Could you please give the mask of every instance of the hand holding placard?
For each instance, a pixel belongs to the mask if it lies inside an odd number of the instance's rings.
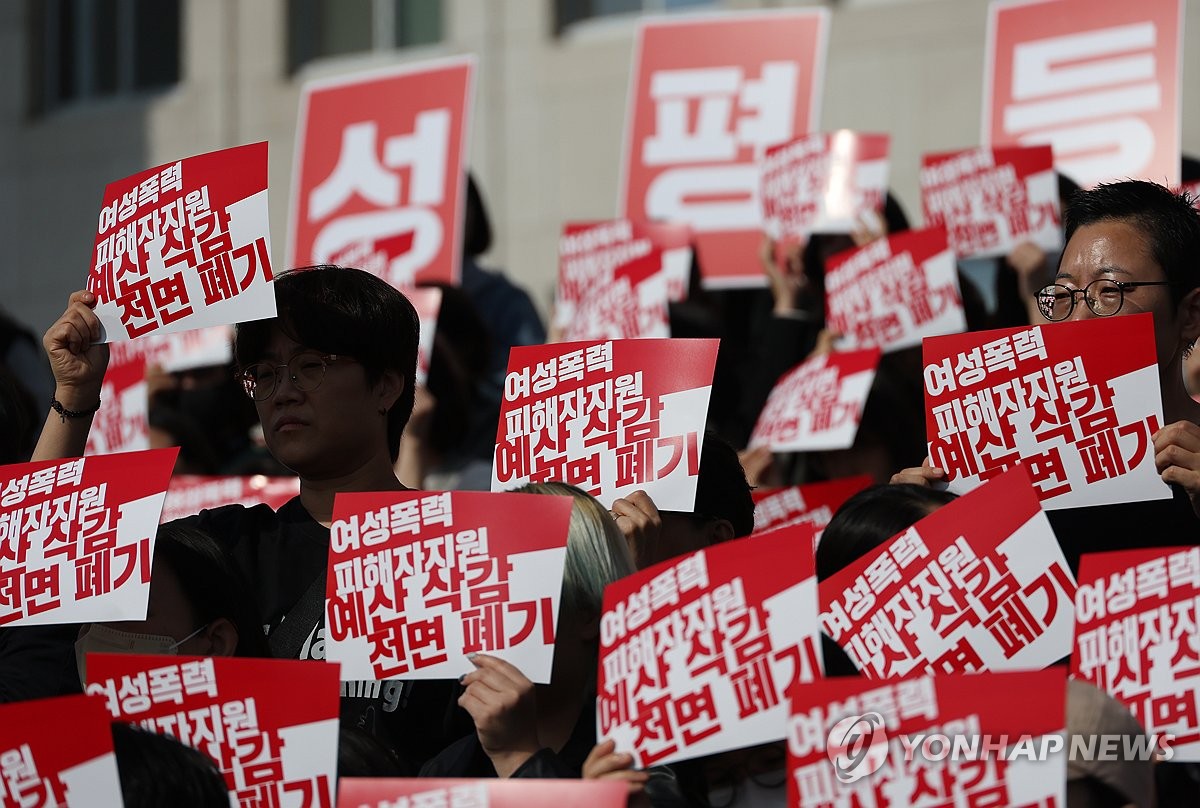
[[[43,344],[49,358],[56,385],[56,397],[66,409],[84,410],[97,404],[102,380],[108,361],[109,350],[106,344],[101,343],[101,324],[94,311],[97,301],[95,295],[85,289],[71,293],[66,310],[44,335]]]
[[[542,747],[538,737],[537,716],[533,683],[513,665],[499,658],[482,654],[473,654],[468,657],[477,668],[460,679],[467,689],[458,700],[458,705],[469,713],[475,724],[481,746],[492,762],[498,776],[505,778],[510,776]]]
[[[1156,467],[1164,483],[1179,485],[1187,492],[1194,512],[1200,517],[1200,427],[1189,421],[1183,420],[1168,425],[1152,436]]]

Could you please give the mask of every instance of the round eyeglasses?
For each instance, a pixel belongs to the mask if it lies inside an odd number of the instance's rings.
[[[302,353],[293,357],[285,364],[255,363],[248,366],[238,373],[237,377],[247,395],[254,401],[264,401],[274,394],[282,377],[278,371],[286,370],[287,376],[296,389],[303,392],[311,392],[321,385],[328,365],[337,361],[348,361],[349,357],[332,354]]]
[[[1169,285],[1168,281],[1152,282],[1124,282],[1101,278],[1093,281],[1081,289],[1075,289],[1059,284],[1050,284],[1038,291],[1035,297],[1039,311],[1048,321],[1061,321],[1071,316],[1078,298],[1082,297],[1091,311],[1097,316],[1104,317],[1117,314],[1122,308],[1126,290],[1144,286],[1162,286]]]

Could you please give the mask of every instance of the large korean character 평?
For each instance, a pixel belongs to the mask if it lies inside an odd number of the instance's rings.
[[[740,66],[729,66],[659,70],[650,77],[650,97],[655,105],[655,132],[642,143],[641,160],[647,166],[693,165],[670,168],[657,176],[646,193],[647,214],[652,218],[685,222],[697,230],[736,229],[759,226],[761,213],[757,198],[758,172],[729,170],[743,148],[759,149],[791,139],[795,92],[799,69],[795,62],[763,62],[759,78],[747,78]],[[747,201],[728,203],[729,198]],[[706,201],[721,196],[721,202]]]

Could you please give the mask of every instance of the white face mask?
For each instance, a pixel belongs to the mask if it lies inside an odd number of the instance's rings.
[[[86,685],[86,654],[92,653],[154,654],[165,655],[177,654],[179,646],[196,636],[208,628],[208,624],[201,626],[186,637],[177,641],[172,636],[122,631],[101,623],[92,623],[75,643],[77,666],[81,684]]]

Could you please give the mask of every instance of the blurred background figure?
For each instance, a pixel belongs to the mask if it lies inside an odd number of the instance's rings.
[[[161,735],[127,724],[116,722],[111,725],[115,755],[125,808],[229,808],[230,796],[223,777],[214,762],[204,754],[168,736]]]
[[[76,651],[80,680],[86,682],[86,654],[90,652],[259,657],[269,657],[261,621],[255,612],[250,590],[223,548],[205,532],[177,523],[170,523],[159,528],[155,548],[147,618],[142,621],[122,621],[86,624],[80,628]]]

